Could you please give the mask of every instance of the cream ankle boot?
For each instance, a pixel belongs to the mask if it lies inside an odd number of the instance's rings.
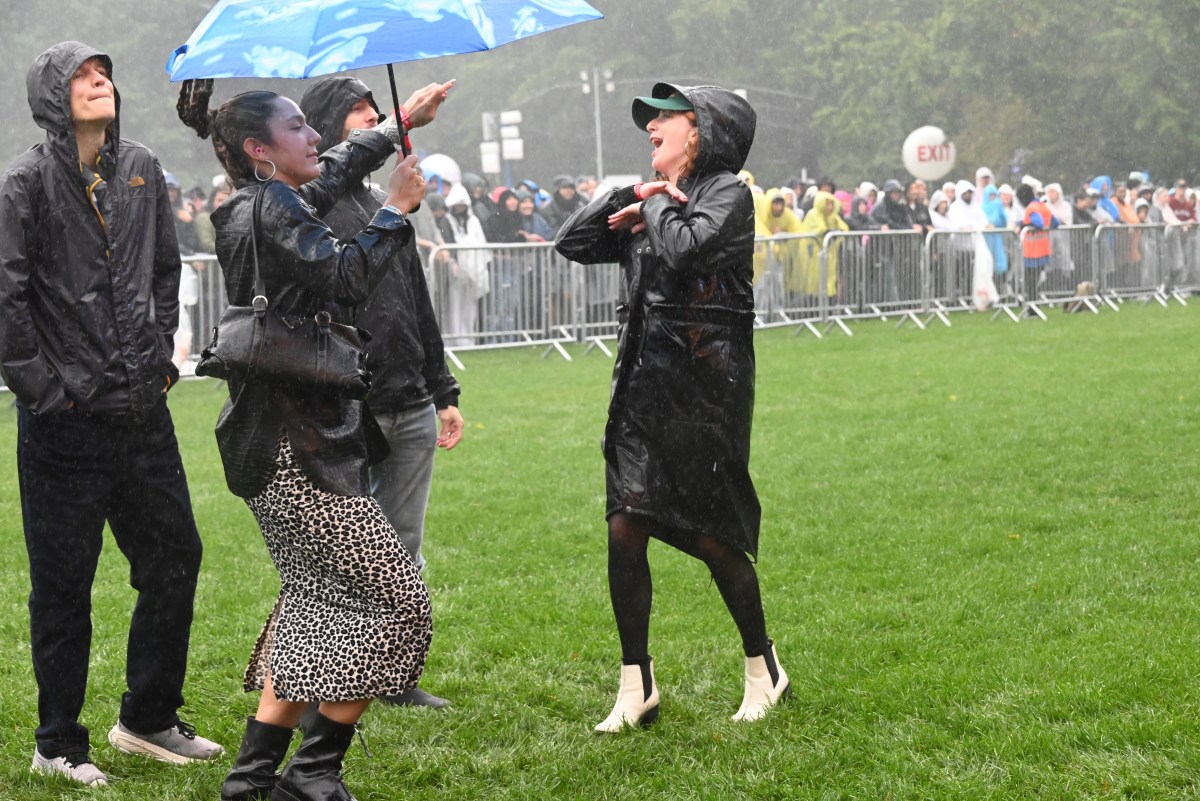
[[[601,733],[617,733],[627,726],[649,726],[658,718],[660,697],[653,673],[653,660],[645,669],[638,665],[622,665],[620,684],[615,705],[607,718],[595,727],[595,731]],[[647,678],[649,682],[649,688],[645,686]]]
[[[789,680],[784,670],[778,663],[773,642],[771,642],[770,650],[767,654],[746,658],[745,669],[745,687],[743,700],[740,708],[732,719],[738,721],[756,721],[765,716],[768,709],[789,693],[790,687]],[[772,681],[772,668],[775,668],[777,679]]]

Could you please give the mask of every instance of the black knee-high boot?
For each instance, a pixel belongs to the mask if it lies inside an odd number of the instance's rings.
[[[293,729],[263,723],[250,716],[247,720],[245,735],[234,765],[222,785],[221,801],[251,801],[255,799],[268,799],[278,777],[275,771],[285,756],[293,735]]]
[[[271,801],[356,801],[341,779],[342,761],[355,733],[355,726],[336,722],[317,712],[300,745],[285,768],[270,796]]]

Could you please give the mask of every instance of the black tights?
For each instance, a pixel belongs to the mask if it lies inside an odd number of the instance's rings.
[[[653,521],[636,515],[617,513],[609,518],[608,572],[610,593],[625,664],[644,662],[648,653],[648,634],[652,597],[652,583],[647,551]],[[662,534],[662,538],[673,546],[706,564],[740,633],[746,656],[762,655],[769,648],[757,576],[754,566],[745,553],[731,548],[711,535],[678,535]]]

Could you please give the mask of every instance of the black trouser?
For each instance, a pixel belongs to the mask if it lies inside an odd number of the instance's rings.
[[[71,412],[42,417],[19,408],[17,456],[25,536],[30,563],[31,591],[29,598],[32,655],[38,687],[39,726],[35,732],[40,752],[50,758],[88,746],[88,730],[77,721],[85,698],[91,639],[91,590],[102,545],[104,524],[107,520],[117,544],[130,563],[130,584],[139,594],[130,622],[121,722],[136,732],[150,733],[174,726],[182,694],[201,548],[173,426],[166,402],[161,402],[145,421],[102,419]]]

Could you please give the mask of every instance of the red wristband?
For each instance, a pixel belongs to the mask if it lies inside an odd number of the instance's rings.
[[[397,111],[400,122],[404,129],[405,136],[412,127],[411,122],[411,117],[403,105],[397,107]]]
[[[635,197],[640,201],[645,199],[642,196],[641,191],[643,183],[639,182],[635,183],[633,189],[634,189]]]

